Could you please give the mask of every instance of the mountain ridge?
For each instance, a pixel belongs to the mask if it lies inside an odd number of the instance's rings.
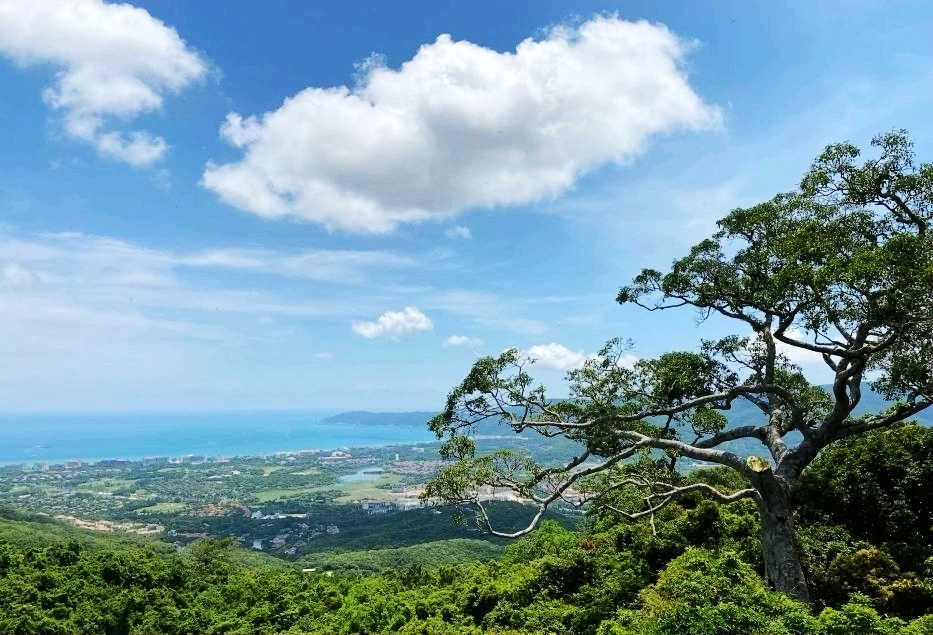
[[[424,410],[400,411],[351,410],[327,417],[321,421],[325,423],[405,425],[424,425],[438,413]],[[731,410],[722,411],[729,421],[729,426],[750,424],[763,419],[763,415],[750,401],[740,398],[735,401]],[[889,403],[866,385],[863,388],[861,401],[854,411],[856,415],[868,412],[877,412],[883,410]],[[915,415],[913,419],[924,425],[933,426],[933,408]],[[823,385],[823,389],[829,389],[830,385]]]

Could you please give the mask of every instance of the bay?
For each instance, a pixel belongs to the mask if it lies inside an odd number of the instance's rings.
[[[306,449],[326,450],[347,447],[369,447],[430,442],[436,440],[424,422],[407,424],[370,422],[356,423],[324,421],[334,410],[296,412],[190,412],[168,413],[139,412],[127,413],[0,413],[0,464],[45,462],[54,463],[67,460],[138,459],[153,456],[175,457],[192,454],[210,456],[245,456]]]

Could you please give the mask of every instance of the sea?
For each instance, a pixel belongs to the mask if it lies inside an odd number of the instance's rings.
[[[327,450],[348,447],[373,447],[400,444],[412,445],[436,441],[424,422],[420,424],[341,423],[323,421],[338,411],[205,413],[30,413],[0,414],[0,464],[33,463],[42,462],[57,463],[71,459],[90,461],[105,459],[140,459],[154,456],[177,457],[191,454],[209,456],[251,456],[306,449]]]

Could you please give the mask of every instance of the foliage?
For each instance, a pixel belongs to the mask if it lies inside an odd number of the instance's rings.
[[[801,502],[800,515],[807,520],[843,525],[856,538],[884,546],[896,559],[900,566],[912,570],[933,554],[933,428],[911,425],[904,425],[892,429],[875,431],[865,435],[845,440],[824,450],[803,475],[798,491]]]
[[[734,553],[727,551],[716,553],[698,549],[690,549],[670,563],[660,575],[657,582],[642,592],[642,606],[637,609],[622,609],[614,618],[603,623],[599,629],[600,635],[644,634],[659,635],[694,635],[797,634],[828,635],[918,633],[929,632],[930,616],[919,618],[910,624],[898,618],[886,618],[873,607],[871,600],[863,595],[856,594],[838,609],[827,608],[814,617],[807,606],[766,588],[761,578]]]
[[[695,494],[664,508],[656,519],[656,535],[647,521],[618,523],[609,515],[593,518],[589,532],[572,531],[547,520],[536,531],[508,545],[497,560],[450,565],[431,562],[433,546],[391,554],[385,564],[399,564],[374,574],[303,572],[269,556],[247,554],[228,539],[197,541],[181,552],[163,548],[157,541],[88,535],[56,524],[19,520],[0,523],[0,632],[43,633],[381,633],[626,633],[926,633],[931,621],[923,616],[912,623],[882,616],[883,612],[915,617],[909,601],[901,607],[856,594],[814,615],[808,607],[767,589],[759,573],[757,515],[750,501],[722,506]],[[829,567],[862,589],[879,579],[885,589],[892,570],[890,559],[849,550],[855,560]],[[355,568],[370,556],[376,563],[387,554],[350,553],[320,556]],[[715,480],[716,473],[694,476]],[[30,528],[35,538],[24,540]],[[842,543],[852,539],[840,532]]]
[[[494,558],[502,552],[502,547],[487,540],[469,539],[449,539],[428,542],[402,547],[358,551],[313,553],[300,559],[301,566],[342,571],[377,572],[387,569],[403,569],[413,565],[431,568],[443,565],[451,565]]]
[[[529,373],[534,362],[515,349],[477,360],[461,383],[450,391],[443,411],[429,425],[444,442],[443,454],[457,462],[439,472],[424,494],[454,503],[473,503],[491,533],[512,538],[530,531],[550,506],[570,497],[587,500],[629,520],[651,518],[678,496],[701,491],[724,503],[753,497],[761,512],[763,568],[770,585],[807,601],[809,585],[794,543],[794,508],[804,496],[798,489],[799,476],[824,448],[872,430],[889,428],[933,406],[933,165],[915,163],[911,140],[903,130],[875,137],[877,156],[861,161],[859,149],[849,143],[832,144],[817,158],[797,188],[751,207],[735,209],[718,221],[719,230],[673,263],[667,273],[646,268],[618,293],[617,301],[655,311],[687,307],[698,311],[701,321],[715,314],[742,332],[701,342],[696,351],[669,351],[655,358],[623,363],[628,343],[616,338],[567,376],[569,398],[555,400]],[[519,433],[532,430],[547,438],[559,436],[580,443],[582,452],[561,466],[546,466],[510,451],[478,456],[469,432],[487,421],[500,421]],[[498,531],[487,517],[480,492],[484,486],[506,487],[537,504],[540,513],[521,531]],[[679,458],[732,468],[748,482],[745,488],[725,492],[707,483],[679,484],[674,469]],[[789,352],[818,354],[834,377],[829,391],[810,382]],[[750,401],[765,418],[762,423],[729,427],[724,413],[740,400]],[[894,403],[880,412],[856,413],[867,377],[874,377],[872,387]],[[727,445],[741,439],[759,443],[764,456],[738,457]],[[644,469],[634,473],[619,466],[638,457]],[[667,457],[667,464],[645,459],[646,451]]]
[[[799,533],[815,602],[839,607],[854,591],[865,595],[880,609],[905,617],[914,617],[933,611],[933,574],[926,565],[933,552],[933,429],[908,423],[891,429],[874,431],[842,442],[824,450],[803,475],[800,486],[803,503],[798,510],[803,529]]]

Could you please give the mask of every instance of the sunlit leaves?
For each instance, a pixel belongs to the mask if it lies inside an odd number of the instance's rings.
[[[754,206],[734,210],[718,222],[720,229],[713,237],[697,244],[686,257],[676,260],[667,274],[646,269],[619,292],[618,301],[656,308],[695,306],[703,318],[713,312],[743,322],[756,335],[745,343],[738,337],[707,344],[704,350],[746,369],[749,384],[764,382],[766,359],[773,355],[782,374],[777,379],[793,393],[812,421],[828,411],[827,399],[796,376],[783,353],[767,349],[764,335],[773,333],[785,347],[818,350],[835,372],[843,359],[847,369],[857,360],[856,377],[870,372],[876,377],[875,387],[889,398],[929,399],[933,391],[933,235],[933,165],[916,163],[910,138],[901,130],[880,135],[871,142],[877,155],[862,161],[860,149],[848,143],[830,145],[816,160],[798,189]]]
[[[692,306],[702,320],[714,314],[732,321],[741,333],[703,342],[696,351],[671,351],[635,362],[625,355],[631,344],[616,338],[568,375],[569,397],[551,397],[530,377],[531,360],[523,360],[516,349],[478,360],[462,383],[451,392],[444,411],[430,426],[445,441],[444,455],[463,464],[445,474],[448,500],[481,483],[506,485],[526,498],[542,488],[574,485],[589,490],[612,490],[610,475],[640,448],[654,448],[653,459],[670,466],[679,456],[730,466],[760,486],[763,478],[779,478],[788,488],[820,449],[850,434],[897,421],[933,403],[933,231],[928,230],[933,210],[933,166],[915,164],[910,138],[898,130],[874,139],[877,156],[861,161],[859,149],[849,144],[830,145],[816,160],[798,189],[746,208],[734,209],[718,222],[719,230],[673,263],[667,272],[647,268],[619,291],[617,301],[656,310]],[[514,457],[477,458],[472,443],[458,439],[477,424],[489,420],[504,422],[517,431],[577,440],[585,450],[580,460],[545,470]],[[884,397],[902,400],[898,410],[854,418],[864,379],[871,377]],[[749,464],[721,448],[737,438],[761,441],[769,458],[753,457]],[[743,399],[761,410],[761,422],[729,428],[725,413]],[[810,363],[824,363],[836,377],[831,394],[809,379]],[[608,463],[592,468],[607,475],[575,481],[584,459],[607,458]],[[804,440],[791,449],[788,434],[798,430]]]

